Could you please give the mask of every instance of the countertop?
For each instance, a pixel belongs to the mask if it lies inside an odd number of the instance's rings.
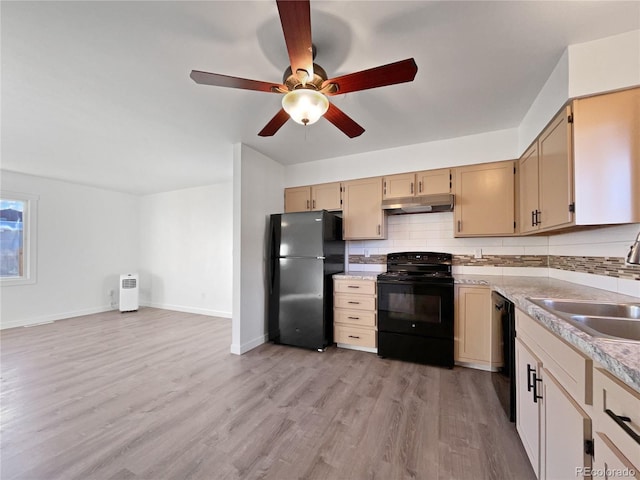
[[[513,302],[515,306],[578,349],[599,364],[605,369],[636,390],[640,392],[640,343],[617,341],[594,337],[578,329],[564,320],[528,301],[526,297],[535,297],[592,300],[621,303],[626,302],[639,303],[638,298],[555,279],[544,277],[474,275],[455,275],[455,283],[463,285],[485,285],[501,294]],[[352,271],[334,275],[335,278],[376,280],[377,272]]]

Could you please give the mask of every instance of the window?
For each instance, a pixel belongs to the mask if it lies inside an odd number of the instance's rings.
[[[36,280],[36,242],[37,196],[20,193],[1,191],[0,196],[0,284],[5,285],[33,284]]]

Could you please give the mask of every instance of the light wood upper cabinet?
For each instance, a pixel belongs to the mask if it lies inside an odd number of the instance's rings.
[[[343,223],[344,233],[343,238],[347,240],[364,239],[378,239],[385,238],[386,232],[384,215],[381,208],[382,194],[382,177],[343,182]]]
[[[342,183],[338,182],[331,183],[321,184],[311,186],[311,210],[323,210],[334,211],[342,209],[341,190]]]
[[[286,188],[284,193],[285,197],[285,213],[309,211],[311,206],[311,189],[307,185],[302,187]]]
[[[574,124],[574,151],[576,224],[583,225],[630,223],[640,222],[640,87],[628,90],[576,100],[573,101]]]
[[[405,197],[414,196],[416,190],[415,185],[415,181],[416,175],[413,173],[409,173],[405,174],[393,175],[383,177],[383,199],[388,199]]]
[[[538,145],[537,140],[523,155],[518,162],[519,166],[519,183],[520,233],[528,233],[539,229],[536,216],[539,211],[539,166]]]
[[[293,212],[327,210],[332,211],[342,210],[341,199],[341,182],[328,183],[309,186],[285,188],[285,213]]]
[[[453,179],[452,170],[448,168],[417,172],[416,176],[417,184],[416,195],[420,196],[424,195],[441,194],[448,194],[453,192]]]
[[[470,236],[499,236],[512,235],[515,230],[515,161],[505,161],[460,167],[456,169],[455,182],[455,218],[454,233],[455,237]]]
[[[452,193],[452,170],[448,168],[442,169],[430,170],[412,173],[392,175],[383,177],[383,199],[389,199],[405,197]]]
[[[538,140],[539,154],[539,210],[538,221],[541,230],[569,225],[573,223],[574,216],[573,185],[573,170],[571,108],[567,107],[558,114],[547,128],[543,131]]]
[[[574,220],[573,207],[573,169],[571,107],[566,107],[556,116],[519,160],[520,228],[520,233],[527,233],[552,229],[572,225]]]

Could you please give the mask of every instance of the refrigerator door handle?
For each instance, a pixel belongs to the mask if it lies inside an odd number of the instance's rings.
[[[324,256],[319,256],[315,258],[321,260],[323,260],[327,258]]]
[[[276,251],[275,226],[272,221],[271,226],[270,238],[269,257],[268,265],[269,287],[269,295],[273,294],[274,285],[275,281],[275,273]]]

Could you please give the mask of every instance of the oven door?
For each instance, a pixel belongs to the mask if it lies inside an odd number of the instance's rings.
[[[453,338],[454,326],[454,293],[453,282],[433,284],[429,283],[405,281],[387,281],[378,279],[378,327],[379,331],[443,338]]]

